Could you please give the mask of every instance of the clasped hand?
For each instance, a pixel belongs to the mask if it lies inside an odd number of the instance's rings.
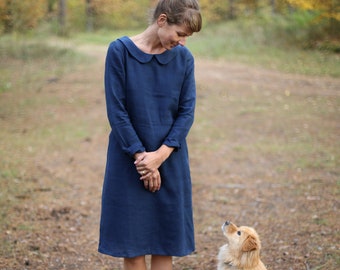
[[[137,171],[141,176],[140,178],[144,183],[144,187],[150,191],[155,192],[159,190],[161,186],[161,179],[160,174],[158,169],[162,163],[162,159],[160,155],[156,152],[142,152],[144,153],[139,153],[136,155],[136,159],[134,163],[136,167]]]

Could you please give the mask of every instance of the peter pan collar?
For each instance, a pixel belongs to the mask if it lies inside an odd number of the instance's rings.
[[[179,50],[178,46],[170,50],[167,50],[161,54],[148,54],[140,50],[132,41],[129,37],[125,36],[124,37],[117,39],[122,42],[132,56],[137,60],[142,63],[147,63],[151,61],[154,56],[160,64],[168,64],[171,60],[177,56]]]

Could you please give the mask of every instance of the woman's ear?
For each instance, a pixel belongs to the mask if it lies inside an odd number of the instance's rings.
[[[167,22],[167,15],[163,13],[161,14],[160,14],[157,20],[157,23],[159,27],[160,27],[164,26]]]

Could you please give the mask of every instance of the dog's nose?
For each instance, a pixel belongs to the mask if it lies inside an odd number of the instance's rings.
[[[223,233],[225,231],[225,227],[230,225],[232,223],[230,221],[226,221],[222,226],[222,228],[221,226]]]

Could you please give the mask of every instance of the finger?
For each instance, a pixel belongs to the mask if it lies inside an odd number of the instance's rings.
[[[155,181],[153,181],[155,180],[150,178],[149,181],[148,185],[149,183],[149,191],[154,192],[157,190],[157,186]]]
[[[138,164],[145,158],[145,154],[142,154],[138,156],[134,162],[134,163],[137,167],[137,163]]]
[[[157,191],[158,189],[159,184],[158,183],[157,179],[154,179],[153,185],[154,189],[154,191]]]
[[[142,176],[146,174],[147,174],[147,170],[146,170],[143,168],[139,169],[137,169],[137,172]]]
[[[156,179],[154,183],[154,192],[159,191],[161,186],[161,184],[160,179]]]
[[[149,189],[149,181],[146,180],[145,179],[144,184],[145,189]]]
[[[143,172],[140,172],[141,178],[140,176],[140,180],[147,180],[149,178],[150,174],[151,173],[145,173],[145,171],[141,171]]]
[[[147,166],[140,164],[135,166],[138,171],[141,171],[146,169],[146,167]]]
[[[153,181],[151,180],[149,181],[148,182],[149,186],[149,190],[152,191],[153,191],[155,186],[154,185]]]

